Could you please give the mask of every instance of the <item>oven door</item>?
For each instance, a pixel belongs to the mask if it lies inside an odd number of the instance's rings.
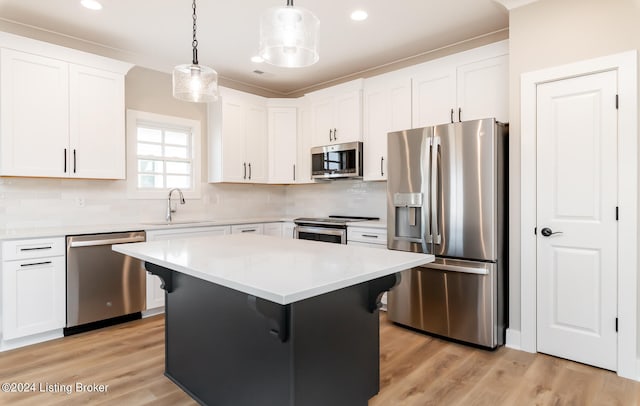
[[[295,238],[300,239],[318,241],[341,244],[346,244],[347,241],[346,236],[346,229],[314,226],[297,225],[295,228]]]

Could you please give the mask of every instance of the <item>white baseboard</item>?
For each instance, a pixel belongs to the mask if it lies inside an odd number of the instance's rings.
[[[521,345],[521,332],[518,330],[516,330],[509,328],[506,331],[506,341],[505,345],[506,347],[518,350],[522,350]]]
[[[0,352],[14,349],[43,342],[63,337],[63,329],[57,330],[25,337],[8,340],[0,340]]]
[[[145,318],[153,316],[164,313],[165,309],[164,306],[159,307],[145,310],[142,313],[142,318]]]

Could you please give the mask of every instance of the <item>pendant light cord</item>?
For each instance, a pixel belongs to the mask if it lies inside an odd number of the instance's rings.
[[[197,1],[193,0],[192,6],[193,12],[192,18],[193,20],[193,38],[192,42],[193,52],[193,59],[192,61],[193,65],[198,65],[197,47],[198,43],[196,36],[197,23],[196,6],[196,2]],[[291,1],[293,0],[289,0],[287,1]]]
[[[287,0],[287,6],[289,6],[293,7],[293,0]]]

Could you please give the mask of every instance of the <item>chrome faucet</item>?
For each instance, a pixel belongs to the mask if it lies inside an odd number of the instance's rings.
[[[169,191],[167,201],[166,220],[169,224],[172,220],[172,213],[176,213],[176,209],[172,209],[171,205],[171,201],[172,193],[175,191],[179,192],[180,204],[185,204],[185,200],[182,191],[178,188],[174,188],[170,190]]]

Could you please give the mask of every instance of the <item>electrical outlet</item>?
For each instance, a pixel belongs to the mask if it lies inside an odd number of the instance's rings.
[[[77,197],[76,200],[77,206],[80,207],[85,207],[85,199],[82,197]]]

